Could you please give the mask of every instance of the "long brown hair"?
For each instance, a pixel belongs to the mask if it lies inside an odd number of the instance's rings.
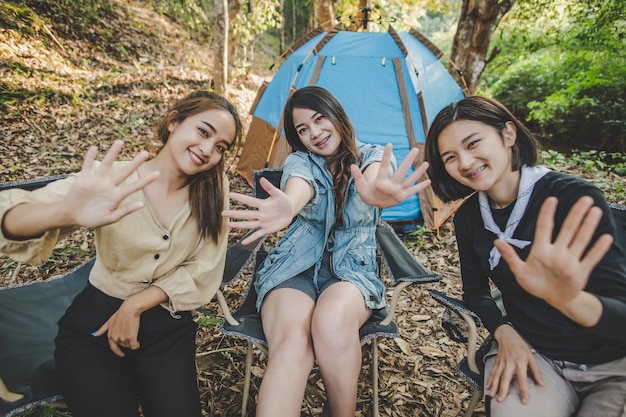
[[[224,173],[225,159],[223,155],[221,160],[209,170],[188,177],[187,182],[189,186],[189,198],[192,214],[197,220],[202,238],[217,242],[224,220],[221,214],[224,207]],[[156,125],[155,137],[165,145],[170,135],[169,126],[173,123],[181,123],[188,117],[210,110],[224,110],[230,113],[233,118],[236,128],[235,139],[231,147],[238,149],[242,134],[242,124],[238,113],[234,106],[223,97],[217,94],[206,91],[195,91],[175,103],[166,116]]]
[[[308,86],[295,91],[285,105],[283,118],[286,139],[291,146],[293,151],[307,151],[306,147],[302,143],[293,122],[293,109],[298,108],[309,109],[320,113],[332,123],[340,135],[341,140],[337,151],[326,159],[333,179],[333,190],[335,197],[335,226],[343,226],[343,205],[350,176],[350,165],[355,163],[360,164],[362,160],[358,152],[354,128],[344,109],[334,96],[327,90],[318,86]]]

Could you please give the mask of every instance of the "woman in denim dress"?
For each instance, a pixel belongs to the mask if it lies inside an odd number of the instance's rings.
[[[382,209],[399,203],[427,186],[428,180],[415,184],[427,167],[425,163],[407,176],[418,152],[413,148],[396,172],[391,146],[365,145],[356,140],[353,126],[341,105],[328,91],[320,87],[310,86],[296,91],[287,102],[284,111],[285,135],[293,151],[285,161],[280,190],[264,179],[260,183],[270,196],[264,200],[234,193],[230,194],[231,199],[250,206],[255,210],[227,210],[223,215],[240,221],[229,221],[230,227],[258,229],[249,240],[289,227],[284,236],[269,254],[259,271],[256,286],[259,296],[257,302],[269,348],[269,361],[259,392],[257,416],[299,416],[308,376],[316,361],[319,366],[328,397],[330,413],[333,417],[354,416],[361,359],[359,328],[368,320],[372,309],[385,307],[384,288],[377,275],[375,231]]]

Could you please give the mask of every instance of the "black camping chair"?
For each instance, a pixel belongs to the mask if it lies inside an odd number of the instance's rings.
[[[42,280],[36,281],[26,284],[0,288],[0,416],[9,417],[34,407],[58,402],[62,400],[54,370],[54,341],[57,331],[57,322],[75,297],[85,286],[95,259],[94,257],[73,270],[61,276],[49,278],[42,276]],[[244,270],[261,244],[263,239],[259,239],[247,245],[241,244],[241,240],[230,246],[227,252],[223,283],[231,281]],[[12,188],[21,188],[30,191],[44,186],[49,183],[66,177],[66,175],[0,184],[0,191]],[[224,299],[219,291],[216,297]]]
[[[378,241],[380,274],[386,271],[391,283],[392,296],[387,309],[376,310],[360,330],[360,337],[362,345],[370,341],[372,362],[372,416],[379,416],[378,379],[378,337],[391,338],[399,337],[399,331],[394,319],[398,300],[403,290],[410,285],[437,282],[441,278],[423,267],[407,249],[389,224],[382,222],[377,226],[376,237]],[[250,393],[253,347],[257,348],[267,356],[267,344],[263,330],[260,316],[255,307],[257,296],[254,286],[255,275],[253,274],[248,285],[243,301],[232,314],[227,304],[220,305],[225,317],[221,329],[224,334],[248,341],[244,384],[242,395],[242,403],[241,416],[246,417],[247,405]],[[260,177],[267,177],[275,186],[279,183],[282,172],[278,169],[268,169],[254,172],[254,195],[264,199],[267,195],[258,184]],[[316,386],[321,376],[315,375],[309,381],[308,390],[323,402],[326,398],[324,393]],[[254,271],[262,262],[266,254],[263,249],[257,253]]]
[[[483,387],[484,355],[488,353],[493,339],[491,335],[486,337],[483,343],[479,344],[479,330],[482,325],[480,318],[466,306],[462,300],[449,297],[438,291],[432,290],[430,296],[445,307],[442,317],[442,327],[451,339],[460,343],[467,344],[467,356],[460,361],[456,367],[457,373],[472,387],[472,396],[464,417],[471,417],[483,393]],[[616,228],[616,242],[626,254],[626,206],[609,203]],[[491,294],[505,316],[506,315],[499,292],[496,288]]]

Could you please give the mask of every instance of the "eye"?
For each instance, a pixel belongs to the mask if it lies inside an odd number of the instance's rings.
[[[199,133],[204,137],[208,137],[209,134],[208,131],[202,128],[198,128]]]
[[[318,115],[315,120],[317,122],[321,121],[323,119],[323,115]]]
[[[217,149],[219,153],[223,154],[227,152],[229,148],[223,145],[219,144],[217,146],[216,144],[216,149]]]
[[[444,164],[446,164],[453,161],[455,158],[455,156],[449,154],[442,158]]]
[[[306,131],[306,128],[302,127],[304,128],[301,128],[297,131],[298,135],[302,136]]]
[[[475,148],[473,147],[477,146],[480,141],[480,139],[475,139],[477,140],[473,140],[468,143],[467,148],[470,149]]]

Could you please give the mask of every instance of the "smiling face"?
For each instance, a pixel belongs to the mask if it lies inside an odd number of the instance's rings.
[[[333,155],[337,150],[341,142],[341,138],[339,133],[333,123],[325,116],[319,112],[314,110],[297,107],[293,109],[293,124],[300,140],[307,149],[312,152],[327,157]]]
[[[177,162],[180,169],[187,175],[193,175],[211,169],[221,161],[227,151],[231,148],[236,136],[236,127],[234,119],[228,111],[220,109],[212,109],[187,117],[181,122],[169,123],[168,128],[170,135],[166,144]]]
[[[505,195],[516,195],[519,176],[519,171],[512,171],[512,153],[511,149],[515,143],[516,136],[515,127],[512,122],[507,123],[501,134],[492,126],[476,121],[460,120],[452,123],[442,130],[438,140],[438,150],[447,173],[459,183],[477,191],[485,191],[491,196],[497,196],[499,200]]]

